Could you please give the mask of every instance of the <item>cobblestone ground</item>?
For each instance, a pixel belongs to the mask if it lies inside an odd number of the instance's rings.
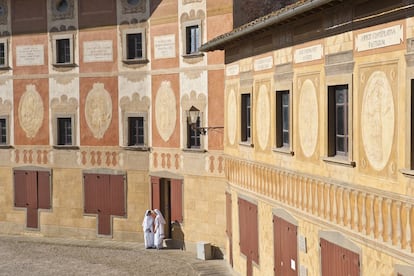
[[[40,275],[44,276],[53,275],[181,275],[231,275],[223,260],[213,260],[205,261],[196,259],[195,253],[173,249],[153,250],[144,250],[142,244],[98,241],[84,241],[57,239],[35,238],[8,236],[0,236],[0,275]]]

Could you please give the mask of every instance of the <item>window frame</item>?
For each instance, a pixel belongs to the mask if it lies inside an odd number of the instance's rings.
[[[123,144],[122,146],[127,149],[134,150],[140,150],[145,151],[149,149],[149,136],[148,138],[149,132],[148,117],[148,113],[144,111],[140,111],[142,112],[129,112],[125,113],[123,121]],[[142,117],[143,119],[143,130],[144,134],[143,135],[144,143],[139,145],[130,145],[130,135],[129,137],[130,131],[129,118],[133,118],[135,117]]]
[[[74,34],[72,33],[67,33],[65,34],[53,34],[52,37],[52,58],[53,66],[58,67],[73,67],[76,65],[75,62],[75,55],[74,38]],[[70,55],[69,62],[58,62],[58,58],[59,50],[57,46],[57,42],[61,40],[66,40],[68,39],[69,41],[69,49]]]
[[[292,143],[291,134],[292,130],[291,123],[292,118],[291,113],[292,112],[291,108],[291,93],[289,89],[283,90],[276,90],[275,95],[275,129],[276,127],[275,136],[275,142],[276,150],[286,152],[291,152],[291,147]],[[288,95],[287,112],[287,125],[288,129],[285,131],[284,124],[284,114],[283,110],[284,106],[283,101],[283,95]],[[287,133],[288,141],[286,144],[284,141],[284,137],[283,132],[288,132]]]
[[[203,139],[202,138],[201,131],[198,129],[194,129],[193,130],[192,125],[188,118],[187,121],[187,144],[186,149],[193,150],[201,150],[203,145],[202,144]],[[197,119],[196,127],[201,127],[201,120],[202,114],[200,111],[200,114]],[[197,143],[193,144],[192,141],[198,141],[198,146]]]
[[[1,141],[2,137],[1,131],[2,131],[0,127],[0,148],[6,148],[10,147],[10,127],[9,118],[8,116],[0,115],[0,120],[4,120],[5,124],[4,131],[5,129],[5,139],[4,143]]]
[[[77,141],[77,131],[76,127],[77,125],[76,120],[76,116],[77,115],[68,113],[69,114],[61,113],[57,113],[53,114],[53,147],[57,149],[63,148],[62,149],[78,148]],[[70,119],[71,125],[71,144],[59,144],[60,138],[59,119]]]
[[[56,136],[56,142],[57,146],[73,146],[73,128],[74,126],[73,121],[71,116],[60,116],[56,118],[57,122],[56,121],[57,126],[56,131],[57,131]],[[70,127],[70,132],[68,135],[67,132],[68,128],[65,127],[62,131],[61,126],[61,122],[67,122],[69,119]],[[67,141],[69,136],[70,136],[70,143],[66,142]],[[64,135],[61,134],[64,132]]]
[[[328,157],[336,157],[343,158],[347,159],[349,154],[349,119],[348,115],[349,111],[349,88],[347,84],[342,84],[340,85],[329,85],[327,99],[328,97],[328,124],[327,122],[328,130]],[[343,120],[343,134],[338,133],[338,119],[338,110],[342,106],[343,108],[342,116]],[[343,103],[338,103],[338,94],[342,91],[346,91],[346,96]],[[344,142],[344,151],[340,151],[338,148],[338,140],[343,138]]]
[[[250,93],[242,93],[241,95],[240,106],[241,107],[240,112],[240,142],[244,144],[250,144],[251,146],[252,138],[252,94]],[[249,99],[249,103],[248,104],[245,102],[247,97]]]
[[[122,31],[122,62],[126,64],[137,64],[148,63],[147,54],[146,36],[146,32],[145,28],[135,28],[133,29],[126,29]],[[128,58],[129,47],[128,46],[128,37],[129,35],[133,35],[135,34],[141,34],[142,57],[140,58]]]
[[[0,44],[3,44],[4,46],[4,64],[0,64],[0,69],[6,70],[10,69],[9,62],[9,40],[6,38],[1,38],[0,40]]]
[[[205,55],[199,50],[202,44],[203,38],[203,32],[201,20],[193,20],[184,23],[182,28],[183,38],[182,43],[183,41],[183,57],[189,57],[187,58],[195,57],[199,57]],[[188,30],[193,27],[197,27],[198,32],[196,35],[196,41],[195,41],[197,49],[194,51],[189,50],[189,44],[192,44],[193,40],[191,35],[190,40]]]
[[[141,147],[145,146],[145,118],[142,116],[128,116],[128,129],[127,146],[130,147]],[[137,128],[137,133],[134,135],[131,134],[132,128],[132,120],[130,119],[134,119],[134,123],[138,122],[142,119],[142,126],[138,126],[134,125],[134,129]],[[141,128],[142,130],[142,134],[138,133]],[[141,136],[142,138],[142,143],[139,142],[140,138]],[[135,143],[131,143],[133,139]],[[131,138],[134,137],[134,139]]]

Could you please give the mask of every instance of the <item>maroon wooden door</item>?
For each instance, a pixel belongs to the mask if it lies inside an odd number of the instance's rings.
[[[273,216],[274,242],[274,267],[275,275],[292,276],[298,275],[297,260],[297,226],[294,225],[276,216]]]
[[[252,262],[259,264],[258,238],[258,218],[257,205],[243,199],[239,198],[238,201],[239,213],[240,245],[240,249],[241,253],[245,255],[247,260],[247,276],[249,276],[253,274]]]
[[[84,212],[88,214],[97,214],[98,218],[97,225],[98,223],[98,234],[103,235],[111,235],[112,231],[111,215],[122,216],[126,215],[125,198],[126,197],[125,190],[124,175],[94,174],[84,174]]]
[[[29,228],[39,228],[38,215],[39,217],[38,209],[51,209],[51,191],[50,172],[45,171],[14,170],[14,206],[26,208],[26,226]]]
[[[356,253],[321,238],[320,242],[321,250],[322,276],[328,276],[332,275],[341,276],[360,276],[359,267],[359,255]]]

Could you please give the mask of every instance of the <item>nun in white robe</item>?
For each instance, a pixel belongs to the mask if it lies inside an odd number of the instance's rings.
[[[155,209],[154,212],[156,213],[155,222],[154,221],[155,226],[155,230],[154,243],[156,248],[158,249],[162,248],[162,245],[164,237],[164,226],[166,223],[166,222],[161,212],[157,209]]]
[[[145,247],[146,249],[153,248],[154,248],[154,229],[153,231],[154,223],[154,217],[153,219],[152,214],[151,210],[147,210],[144,217],[142,224],[144,235],[144,241]]]

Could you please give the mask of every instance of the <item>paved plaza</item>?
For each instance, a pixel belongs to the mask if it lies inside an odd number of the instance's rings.
[[[40,275],[44,276],[53,275],[178,275],[182,276],[189,275],[233,275],[225,260],[203,260],[197,259],[196,253],[177,249],[145,250],[143,244],[131,242],[115,242],[111,240],[101,240],[88,241],[82,240],[19,236],[0,236],[0,275]]]

